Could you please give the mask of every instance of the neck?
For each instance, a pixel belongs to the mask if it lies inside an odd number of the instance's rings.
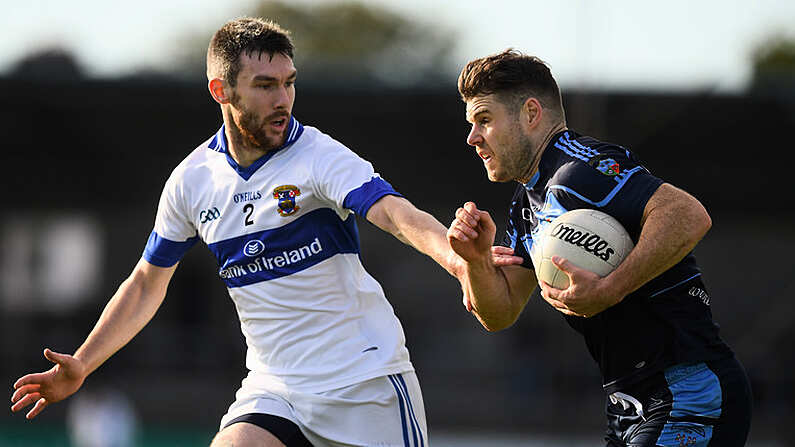
[[[225,133],[227,141],[227,149],[230,155],[238,165],[244,168],[250,166],[256,160],[264,155],[268,151],[254,145],[245,138],[234,125],[234,123],[226,123],[225,128]]]
[[[558,122],[550,127],[544,134],[544,138],[539,145],[533,145],[533,157],[526,170],[521,177],[516,179],[520,183],[525,184],[529,182],[536,173],[538,169],[542,155],[552,140],[555,134],[567,129],[565,122]]]

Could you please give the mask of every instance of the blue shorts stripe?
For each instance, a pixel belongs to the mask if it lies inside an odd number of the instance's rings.
[[[418,428],[413,417],[411,406],[410,398],[404,388],[401,384],[403,378],[399,375],[392,375],[395,381],[398,385],[398,389],[406,403],[406,409],[409,416],[409,421],[411,429],[413,444],[415,447],[419,446],[417,439],[417,434]]]
[[[719,418],[721,414],[722,393],[719,379],[703,362],[694,365],[678,366],[666,369],[665,376],[673,397],[673,408],[670,416],[679,418],[691,416]]]
[[[677,365],[665,370],[665,378],[672,395],[673,403],[669,417],[675,420],[666,422],[657,441],[657,445],[664,446],[676,446],[685,445],[698,447],[702,446],[706,447],[712,438],[713,426],[706,423],[697,422],[693,420],[706,418],[718,420],[721,415],[722,393],[720,382],[717,376],[703,363],[685,365]]]
[[[410,444],[405,416],[405,408],[402,394],[393,376],[389,374],[388,378],[392,384],[395,389],[398,399],[401,416],[402,430],[403,430],[404,446],[406,447],[410,447]]]
[[[421,427],[416,417],[408,390],[405,381],[402,376],[402,374],[398,374],[396,377],[398,379],[407,399],[409,411],[413,426],[416,426],[417,430],[419,433],[420,447],[424,447],[424,438]]]

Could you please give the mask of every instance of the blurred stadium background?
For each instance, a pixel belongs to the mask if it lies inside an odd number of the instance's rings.
[[[213,28],[174,44],[183,50],[178,70],[143,70],[114,77],[91,75],[66,47],[48,47],[24,56],[0,76],[0,128],[3,202],[0,225],[0,377],[9,387],[22,374],[48,368],[42,348],[73,352],[93,326],[106,301],[138,259],[152,225],[161,188],[174,165],[220,126],[219,112],[204,89],[202,54]],[[752,75],[744,87],[735,91],[616,88],[562,84],[570,128],[635,149],[653,173],[699,197],[713,216],[714,227],[696,250],[710,289],[714,316],[749,373],[754,391],[755,412],[749,446],[795,446],[795,371],[793,308],[795,269],[790,258],[795,247],[795,188],[787,171],[795,164],[792,135],[795,124],[795,40],[775,35],[759,43],[748,57]],[[299,87],[294,113],[301,122],[320,127],[373,162],[378,172],[418,206],[448,224],[456,207],[469,199],[493,213],[502,229],[513,184],[489,184],[477,156],[464,144],[468,128],[453,80],[464,60],[449,61],[455,41],[444,29],[430,29],[392,11],[354,3],[301,7],[269,2],[239,13],[270,15],[294,32],[298,49]],[[381,282],[401,321],[424,390],[432,443],[438,446],[601,446],[603,400],[598,373],[581,340],[536,294],[514,327],[489,335],[461,307],[459,286],[441,268],[366,222],[359,221],[365,267]],[[208,444],[244,373],[244,345],[234,308],[215,272],[218,267],[207,249],[196,247],[186,255],[156,318],[127,346],[90,377],[79,395],[47,409],[34,423],[7,411],[0,419],[0,446],[199,446]]]

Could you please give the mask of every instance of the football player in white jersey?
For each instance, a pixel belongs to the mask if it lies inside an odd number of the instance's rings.
[[[375,173],[372,166],[346,147],[315,128],[301,125],[292,115],[296,78],[290,34],[272,22],[245,17],[227,23],[213,35],[207,55],[208,88],[222,110],[223,126],[179,164],[165,184],[153,230],[141,259],[108,303],[96,325],[73,356],[45,350],[44,356],[56,366],[45,372],[25,375],[14,384],[13,412],[33,405],[26,418],[32,419],[47,406],[77,392],[86,377],[123,346],[149,322],[164,299],[168,284],[184,252],[200,238],[218,258],[220,278],[225,282],[236,307],[248,348],[246,362],[249,370],[211,445],[260,446],[347,445],[426,446],[427,432],[421,391],[405,345],[403,330],[381,288],[361,265],[354,212],[435,260],[454,276],[460,273],[462,262],[446,242],[446,228],[429,214],[417,209]],[[520,263],[520,258],[495,254],[495,263]]]

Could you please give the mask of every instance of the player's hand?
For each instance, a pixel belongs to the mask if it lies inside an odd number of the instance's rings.
[[[492,260],[495,266],[521,265],[524,259],[518,256],[514,256],[514,250],[509,247],[501,246],[498,245],[491,247]]]
[[[577,267],[567,260],[557,256],[552,256],[552,262],[557,268],[566,273],[569,279],[569,287],[565,289],[557,289],[543,281],[539,281],[542,297],[557,310],[567,315],[589,318],[618,303],[624,297],[617,297],[606,290],[603,279],[594,273]]]
[[[496,231],[496,227],[488,212],[479,210],[473,202],[468,202],[456,211],[456,216],[447,231],[447,238],[453,250],[467,262],[481,261],[491,257],[491,249]]]
[[[11,400],[13,404],[10,410],[17,412],[30,405],[35,404],[25,417],[29,419],[33,419],[50,404],[63,400],[77,391],[81,386],[86,376],[85,367],[81,361],[70,355],[57,353],[45,348],[43,356],[56,365],[46,372],[25,375],[14,383],[14,391]]]

